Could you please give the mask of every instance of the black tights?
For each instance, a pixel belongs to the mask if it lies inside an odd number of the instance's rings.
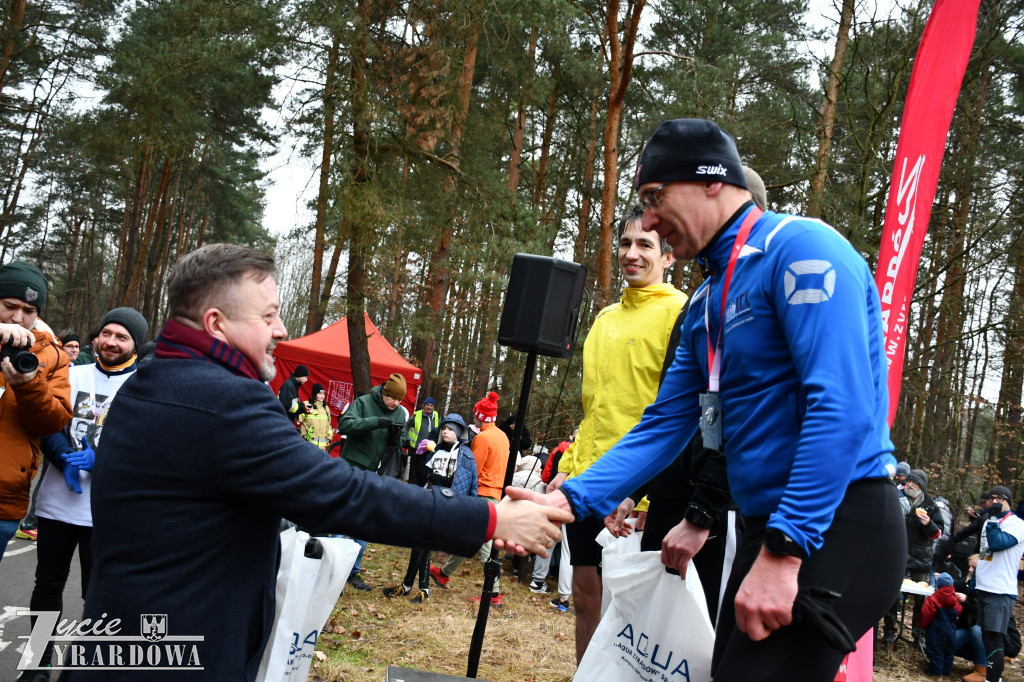
[[[403,585],[411,588],[418,572],[419,575],[419,589],[425,592],[429,590],[429,558],[430,554],[429,550],[413,549],[411,552],[407,572],[403,581]]]
[[[37,561],[34,586],[30,601],[30,610],[35,611],[63,611],[63,592],[69,575],[72,560],[76,547],[79,553],[81,573],[82,597],[84,601],[90,577],[92,564],[91,543],[92,527],[78,526],[40,516],[38,520]],[[47,665],[52,655],[52,642],[44,650],[42,665]],[[31,621],[34,627],[36,618],[32,616]]]
[[[839,592],[842,596],[833,603],[833,608],[855,639],[861,637],[882,617],[899,591],[906,557],[906,531],[896,489],[889,481],[874,480],[855,483],[848,488],[824,539],[824,546],[803,563],[799,575],[799,587],[817,586]],[[793,624],[772,632],[765,640],[754,642],[736,627],[734,602],[739,586],[759,553],[763,541],[767,518],[747,518],[741,545],[724,597],[718,623],[712,667],[714,682],[745,682],[752,679],[768,682],[798,679],[802,682],[832,682],[845,654],[830,647],[817,631],[802,624]]]
[[[982,636],[988,659],[988,667],[986,676],[986,680],[997,681],[1001,678],[1005,662],[1004,654],[1005,638],[1004,633],[985,630]]]

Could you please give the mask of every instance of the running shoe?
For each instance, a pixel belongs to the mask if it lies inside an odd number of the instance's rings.
[[[559,598],[555,598],[548,603],[559,611],[563,613],[568,612],[569,608],[569,604],[568,600],[563,600]]]
[[[529,586],[529,590],[534,593],[541,594],[547,594],[552,592],[552,590],[548,584],[545,581],[536,579],[531,582]]]
[[[431,564],[429,570],[431,577],[436,584],[443,589],[447,589],[447,585],[451,577],[445,576],[441,573],[441,569]]]

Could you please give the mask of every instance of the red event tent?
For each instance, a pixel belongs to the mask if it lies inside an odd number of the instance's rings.
[[[338,321],[319,331],[293,340],[280,342],[274,352],[277,375],[270,385],[275,394],[299,364],[305,365],[310,370],[310,378],[299,390],[299,400],[308,400],[313,383],[321,383],[327,391],[327,400],[330,411],[336,416],[353,400],[353,389],[346,317]],[[371,363],[371,379],[374,386],[383,383],[391,373],[399,373],[406,378],[407,392],[402,404],[412,413],[422,376],[421,370],[405,360],[381,334],[368,316],[364,312],[367,335],[367,342]]]

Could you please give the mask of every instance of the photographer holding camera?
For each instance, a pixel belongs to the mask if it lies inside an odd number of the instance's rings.
[[[0,379],[0,558],[28,508],[31,482],[37,470],[41,438],[61,429],[71,418],[69,358],[60,351],[55,338],[38,317],[44,306],[47,292],[46,278],[36,267],[19,260],[0,268],[0,368],[2,372]]]
[[[401,403],[407,392],[406,380],[401,374],[392,373],[386,382],[372,388],[370,392],[355,399],[338,423],[338,432],[347,436],[342,456],[351,466],[368,471],[378,471],[382,459],[389,449],[399,446],[405,439],[402,435],[409,414]],[[360,552],[348,580],[354,588],[364,591],[372,589],[360,577],[361,559],[366,545],[365,541],[353,538],[360,546]]]

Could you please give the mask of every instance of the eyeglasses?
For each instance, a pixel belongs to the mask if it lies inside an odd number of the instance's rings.
[[[989,498],[990,501],[1001,500],[1006,499],[999,495],[991,495]]]
[[[672,181],[665,183],[646,193],[640,200],[645,208],[653,210],[660,207],[660,200],[658,196],[668,185],[672,184]]]

